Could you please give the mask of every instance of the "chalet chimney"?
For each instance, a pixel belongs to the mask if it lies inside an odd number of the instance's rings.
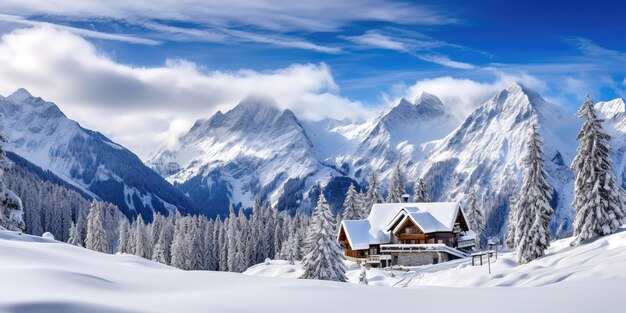
[[[409,195],[407,194],[403,194],[402,197],[404,203],[408,203],[409,201]]]

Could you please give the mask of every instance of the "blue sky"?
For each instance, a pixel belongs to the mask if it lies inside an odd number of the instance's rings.
[[[365,118],[381,106],[399,96],[412,97],[423,90],[439,95],[452,108],[458,108],[460,118],[497,90],[517,80],[537,90],[549,100],[573,110],[587,93],[599,101],[626,96],[626,22],[622,16],[626,6],[618,1],[579,2],[575,1],[393,1],[383,0],[317,1],[306,3],[278,0],[235,0],[224,3],[195,0],[167,1],[99,1],[39,0],[28,1],[4,0],[0,10],[0,30],[3,34],[0,51],[13,58],[0,65],[0,95],[20,86],[58,103],[65,112],[85,125],[99,130],[136,150],[144,151],[147,139],[172,141],[197,118],[209,116],[217,110],[226,110],[251,93],[261,93],[275,99],[279,106],[292,109],[305,118]],[[102,114],[124,115],[114,127],[97,121]],[[126,126],[128,119],[142,119],[134,128]]]

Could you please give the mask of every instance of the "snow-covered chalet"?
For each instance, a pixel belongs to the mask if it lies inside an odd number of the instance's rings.
[[[374,267],[385,267],[393,265],[415,266],[419,265],[434,264],[468,256],[470,251],[475,245],[475,234],[469,227],[466,216],[458,202],[431,202],[429,203],[396,203],[374,204],[368,218],[360,220],[342,220],[338,234],[338,239],[343,246],[347,258],[354,261],[365,262]]]

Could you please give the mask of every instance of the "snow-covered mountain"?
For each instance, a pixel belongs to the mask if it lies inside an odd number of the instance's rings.
[[[320,191],[319,183],[335,212],[343,201],[343,196],[351,183],[362,183],[367,173],[374,169],[381,172],[383,179],[398,159],[409,166],[424,159],[436,140],[443,137],[459,124],[445,111],[442,102],[433,95],[423,94],[412,103],[403,98],[393,102],[379,114],[364,122],[354,123],[329,119],[314,122],[308,121],[303,123],[289,110],[280,111],[270,99],[248,98],[226,113],[219,112],[209,119],[197,121],[187,134],[181,137],[177,146],[172,149],[162,148],[149,162],[150,166],[184,191],[200,206],[220,214],[226,214],[228,202],[240,203],[248,208],[257,194],[277,205],[281,209],[307,208],[314,204]]]
[[[208,210],[213,214],[226,214],[229,201],[249,207],[257,194],[270,200],[274,203],[288,202],[295,207],[302,199],[307,180],[309,185],[323,177],[338,174],[336,170],[319,162],[314,153],[312,143],[296,116],[289,110],[278,110],[272,100],[254,97],[245,99],[234,108],[226,113],[218,112],[208,120],[198,120],[188,132],[180,138],[178,146],[172,149],[162,149],[149,161],[150,165],[191,197],[197,205]],[[296,201],[286,201],[287,197]],[[292,192],[301,193],[295,196]]]
[[[340,134],[353,145],[344,145],[348,150],[336,150],[333,160],[327,159],[326,162],[334,162],[336,166],[345,169],[348,175],[352,175],[358,179],[373,169],[381,172],[383,177],[388,176],[393,164],[399,161],[406,166],[423,161],[438,140],[442,138],[455,128],[460,123],[445,111],[443,103],[435,96],[427,93],[423,93],[412,102],[400,98],[384,108],[380,113],[365,122],[336,127],[332,131]]]
[[[548,103],[537,93],[518,83],[498,93],[478,108],[455,130],[443,139],[433,150],[422,168],[422,172],[432,195],[435,199],[463,200],[473,188],[477,188],[478,195],[484,199],[484,206],[488,213],[487,234],[501,234],[504,230],[508,208],[508,198],[520,186],[523,172],[522,159],[525,154],[525,143],[533,123],[537,124],[539,132],[544,142],[545,161],[550,183],[554,188],[553,205],[557,208],[552,229],[559,235],[567,234],[570,230],[573,213],[571,207],[573,191],[573,175],[569,167],[576,151],[576,135],[581,123],[574,115],[555,105]]]
[[[613,160],[613,170],[616,176],[617,182],[624,188],[626,188],[626,101],[622,98],[618,98],[607,102],[600,102],[596,103],[595,108],[597,109],[599,117],[605,119],[604,126],[607,132],[612,136],[610,152]]]
[[[182,192],[171,185],[156,173],[144,165],[138,157],[128,150],[99,133],[83,128],[76,122],[67,118],[55,104],[33,96],[24,89],[19,89],[9,96],[0,98],[0,131],[8,137],[10,142],[5,148],[44,170],[49,170],[54,174],[90,196],[114,203],[128,216],[135,216],[140,211],[145,218],[151,219],[152,211],[169,212],[177,207],[184,212],[193,212],[195,206]]]

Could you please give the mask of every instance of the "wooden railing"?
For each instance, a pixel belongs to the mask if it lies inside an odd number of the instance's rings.
[[[389,245],[381,245],[380,248],[381,253],[404,252],[409,252],[432,251],[439,251],[448,253],[462,258],[470,256],[466,253],[457,249],[450,247],[444,244],[391,244]]]

